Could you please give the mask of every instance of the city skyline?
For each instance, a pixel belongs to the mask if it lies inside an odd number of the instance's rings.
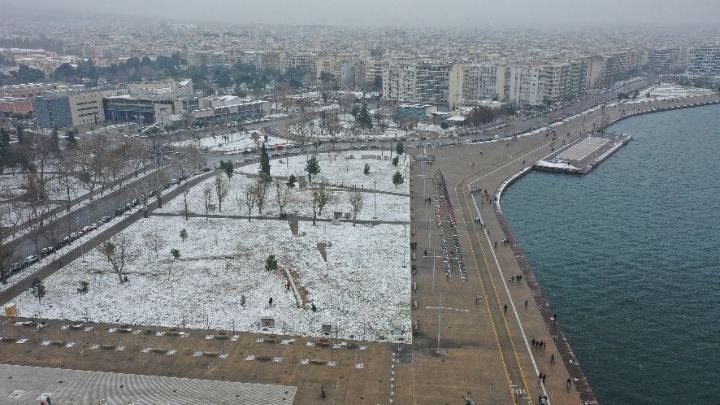
[[[560,0],[539,3],[526,0],[515,0],[507,2],[479,2],[467,0],[456,1],[450,6],[424,0],[419,1],[397,0],[390,3],[370,0],[360,3],[339,2],[327,0],[316,0],[301,3],[284,0],[271,0],[249,6],[243,2],[232,3],[215,0],[196,2],[181,0],[174,2],[172,8],[165,3],[159,5],[137,0],[129,0],[121,4],[96,2],[85,0],[60,0],[48,4],[40,0],[28,0],[20,8],[32,11],[77,13],[81,12],[126,15],[140,17],[151,17],[163,20],[202,21],[218,23],[353,26],[380,26],[482,28],[496,29],[523,26],[537,28],[559,28],[624,24],[651,25],[714,25],[720,16],[720,4],[699,0],[689,0],[680,4],[674,1],[636,0],[630,3],[617,0],[609,0],[601,4],[587,0],[576,1]]]

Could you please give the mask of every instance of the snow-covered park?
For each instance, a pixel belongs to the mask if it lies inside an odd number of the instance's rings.
[[[188,211],[197,214],[185,220],[183,195],[166,203],[163,208],[134,224],[117,236],[131,241],[131,254],[124,272],[130,282],[121,284],[107,259],[98,251],[85,252],[84,261],[77,260],[43,282],[47,292],[41,303],[28,291],[15,300],[20,315],[60,319],[187,328],[205,328],[257,332],[261,330],[261,318],[272,318],[276,324],[272,332],[290,335],[322,336],[322,324],[332,324],[332,336],[350,339],[375,340],[392,339],[393,324],[401,324],[404,330],[403,339],[411,340],[410,313],[409,189],[406,182],[395,187],[391,177],[397,170],[407,175],[402,157],[397,168],[385,159],[376,159],[380,152],[367,151],[349,158],[351,153],[318,156],[321,172],[306,188],[291,190],[286,212],[312,218],[312,184],[323,180],[330,184],[334,198],[325,208],[316,225],[310,220],[300,220],[294,237],[289,220],[278,219],[279,208],[274,199],[275,183],[269,186],[266,206],[261,217],[255,208],[252,220],[248,221],[243,190],[256,181],[257,165],[238,168],[229,181],[230,191],[220,212],[218,207],[205,217],[205,187],[214,184],[214,178],[196,186],[187,194]],[[349,195],[357,190],[347,187],[356,182],[364,202],[355,227],[350,220],[329,222],[335,212],[350,213]],[[288,162],[271,161],[272,176],[304,175],[305,156],[294,156]],[[268,272],[265,267],[268,255],[276,256],[279,268]],[[78,293],[82,281],[90,284],[87,293]],[[370,174],[363,174],[365,162],[371,165]],[[174,248],[180,253],[179,258],[170,254]],[[380,193],[372,193],[375,184]],[[180,237],[184,228],[187,238]]]
[[[633,100],[628,100],[624,102],[627,104],[640,103],[653,101],[668,100],[709,95],[715,93],[711,90],[702,88],[697,88],[685,87],[674,84],[666,83],[662,83],[652,86],[639,92],[638,97]]]
[[[214,135],[196,140],[190,140],[173,143],[173,146],[183,147],[184,146],[193,146],[199,149],[214,152],[236,152],[248,149],[257,150],[260,144],[265,143],[269,149],[274,149],[277,144],[286,144],[288,141],[282,138],[263,135],[260,131],[254,130],[245,132],[234,132],[227,134]]]

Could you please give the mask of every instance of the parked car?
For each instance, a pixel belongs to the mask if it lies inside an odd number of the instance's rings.
[[[86,234],[92,231],[94,229],[90,226],[86,226],[82,228],[82,230],[83,234]]]
[[[24,263],[29,266],[37,262],[38,261],[38,257],[35,255],[31,255],[26,257]]]
[[[102,222],[105,223],[109,222],[113,219],[109,216],[105,216],[101,218]]]
[[[49,247],[45,247],[40,250],[42,256],[46,256],[50,254],[54,251],[54,247],[50,246]]]
[[[11,272],[14,274],[20,272],[22,269],[22,265],[19,263],[13,263],[10,268]]]

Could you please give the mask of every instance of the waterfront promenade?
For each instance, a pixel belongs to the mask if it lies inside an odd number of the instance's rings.
[[[480,404],[537,404],[540,396],[547,395],[552,404],[593,403],[594,395],[561,332],[563,309],[547,307],[543,296],[503,220],[489,200],[495,201],[498,188],[519,172],[550,153],[552,139],[541,132],[535,135],[487,143],[427,149],[436,159],[432,165],[415,161],[411,172],[412,240],[416,243],[411,306],[412,323],[419,325],[411,345],[387,343],[349,342],[319,339],[207,330],[193,330],[183,337],[168,328],[89,324],[62,328],[68,322],[52,321],[42,330],[15,324],[6,318],[0,324],[0,354],[4,363],[185,378],[266,384],[296,404],[462,404],[464,396]],[[433,173],[442,171],[457,225],[457,235],[464,260],[467,282],[456,272],[450,280],[446,279],[434,209],[435,200],[426,205],[424,197],[434,198]],[[599,123],[608,124],[627,114],[697,102],[686,99],[675,102],[660,102],[600,109],[555,127],[557,139],[570,141]],[[92,381],[98,377],[83,374],[86,383],[64,389],[56,382],[45,388],[55,393],[55,400],[93,393]],[[116,391],[127,389],[115,384],[111,390],[101,386],[94,390],[112,403]],[[244,395],[241,388],[228,384],[226,396]],[[13,379],[5,379],[0,387],[23,390],[21,382],[15,387]],[[547,342],[544,349],[532,348],[533,339]],[[23,372],[44,376],[48,370],[40,368]],[[169,390],[166,400],[182,403],[181,399]],[[265,391],[263,387],[253,387],[247,395]],[[160,389],[168,380],[151,380]],[[538,380],[538,373],[547,375],[543,385]],[[569,390],[565,387],[568,376],[574,380]],[[550,318],[556,311],[559,319],[555,325]],[[508,280],[522,273],[521,282]],[[719,100],[718,95],[696,101]],[[328,396],[321,399],[321,386]]]
[[[415,403],[437,403],[466,395],[480,403],[537,404],[540,397],[547,395],[552,404],[596,403],[596,399],[562,331],[562,309],[550,308],[496,204],[499,189],[510,180],[529,170],[534,162],[548,155],[564,139],[568,144],[593,127],[600,129],[626,116],[693,104],[717,101],[719,96],[600,108],[555,127],[557,140],[542,133],[517,139],[445,148],[428,148],[427,154],[435,156],[434,163],[415,162],[412,171],[413,238],[418,244],[418,274],[412,279],[418,284],[412,298],[418,302],[412,318],[418,321],[421,333],[415,338],[413,362]],[[443,173],[457,224],[457,233],[467,272],[467,283],[455,276],[446,281],[444,260],[441,256],[434,210],[436,204],[432,181],[435,171]],[[431,307],[454,308],[467,312],[443,310],[440,333],[438,327],[439,310]],[[532,339],[547,342],[544,349],[533,348]],[[546,375],[544,383],[539,382],[539,373]],[[434,198],[431,204],[425,203],[425,198]],[[522,281],[516,282],[516,275],[522,275]],[[440,349],[435,353],[439,335]],[[482,298],[476,306],[476,294]],[[567,389],[568,377],[573,382]],[[426,249],[429,256],[423,258]]]

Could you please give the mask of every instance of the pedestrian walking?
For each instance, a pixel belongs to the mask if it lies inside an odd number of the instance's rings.
[[[557,314],[554,313],[553,316],[553,324],[556,324],[557,318]]]
[[[569,376],[568,379],[566,381],[566,389],[569,390],[570,390],[570,389],[572,382],[571,378]]]
[[[550,363],[553,364],[554,364],[555,360],[554,353],[552,354],[551,355]]]
[[[524,303],[525,309],[529,308],[528,307],[528,300],[526,299]]]
[[[324,386],[322,386],[321,389],[321,398],[324,399],[326,398],[326,392],[324,388]]]
[[[508,306],[506,303],[504,306],[504,312],[507,313]]]
[[[269,299],[269,305],[271,308],[273,303],[273,299],[271,296]]]
[[[478,305],[480,301],[480,299],[481,299],[479,295],[476,295],[475,300],[476,305]]]

